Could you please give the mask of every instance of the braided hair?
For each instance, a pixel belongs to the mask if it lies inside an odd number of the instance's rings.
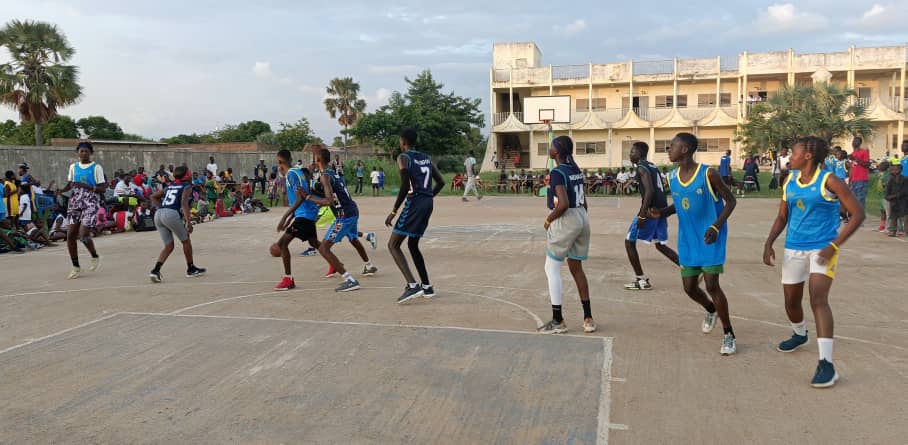
[[[559,136],[552,140],[552,145],[555,149],[557,154],[566,164],[576,165],[572,155],[573,151],[573,142],[569,136]]]
[[[806,137],[803,137],[796,140],[795,145],[803,144],[805,149],[813,155],[812,163],[815,166],[825,161],[829,153],[829,146],[826,140],[813,136]]]

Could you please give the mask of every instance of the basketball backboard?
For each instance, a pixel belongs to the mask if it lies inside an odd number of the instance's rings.
[[[529,96],[524,98],[523,111],[523,124],[541,124],[547,121],[551,123],[570,123],[571,119],[571,96]]]

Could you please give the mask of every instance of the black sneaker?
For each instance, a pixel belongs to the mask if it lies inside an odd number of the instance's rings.
[[[417,298],[423,295],[424,293],[423,289],[419,286],[414,287],[412,288],[407,285],[403,293],[397,300],[398,304],[404,303],[412,299]]]
[[[818,388],[826,388],[834,386],[839,377],[835,369],[833,364],[823,359],[818,362],[815,375],[811,382],[811,386]]]
[[[423,294],[422,296],[425,298],[434,298],[436,295],[435,291],[433,286],[429,285],[430,286],[422,286]]]
[[[787,340],[783,341],[778,345],[777,350],[781,352],[792,352],[799,348],[808,342],[808,337],[805,331],[805,335],[803,336],[793,333],[791,337]]]
[[[162,276],[160,272],[161,271],[154,271],[154,270],[149,273],[149,277],[152,283],[161,283],[162,281]]]
[[[198,277],[204,274],[205,274],[206,270],[205,268],[199,268],[195,266],[191,267],[187,269],[186,277]]]

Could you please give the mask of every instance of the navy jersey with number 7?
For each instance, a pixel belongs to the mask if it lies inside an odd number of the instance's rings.
[[[433,197],[432,168],[431,158],[425,154],[414,150],[410,150],[401,154],[407,158],[407,169],[410,179],[410,195],[421,195],[429,197]]]

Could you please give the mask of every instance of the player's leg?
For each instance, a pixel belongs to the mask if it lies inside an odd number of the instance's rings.
[[[668,230],[667,219],[661,216],[656,223],[656,231],[654,241],[656,242],[655,246],[658,251],[676,265],[680,265],[678,254],[668,246]]]
[[[355,249],[364,263],[362,274],[368,276],[373,275],[379,270],[371,261],[368,255],[364,246],[360,241],[358,237],[350,238],[350,243]],[[374,234],[369,234],[372,235],[374,238]]]
[[[149,275],[150,280],[155,283],[160,283],[162,280],[160,269],[166,261],[174,249],[174,239],[171,230],[163,223],[163,218],[166,211],[162,209],[155,213],[154,222],[159,235],[164,245],[154,266]]]
[[[69,276],[70,279],[77,278],[81,270],[79,262],[77,245],[76,245],[80,230],[80,224],[78,223],[78,219],[72,218],[67,228],[67,249],[71,259],[72,267]]]
[[[94,222],[88,227],[83,220],[79,232],[79,238],[90,254],[90,262],[89,271],[96,271],[100,265],[100,258],[96,250],[94,242],[89,228],[94,227]]]
[[[278,240],[277,243],[280,251],[284,274],[281,281],[273,290],[284,291],[295,288],[295,281],[292,275],[291,266],[291,260],[290,256],[289,245],[295,237],[297,239],[298,226],[295,219]]]
[[[827,263],[822,265],[818,263],[818,251],[810,254],[811,264],[810,274],[808,283],[811,307],[816,324],[819,359],[815,375],[811,383],[814,387],[823,388],[833,386],[838,378],[832,359],[834,339],[834,321],[832,312],[828,302],[828,296],[833,280],[838,255],[836,253]]]
[[[656,249],[673,263],[676,265],[679,265],[679,258],[676,252],[667,245],[660,242],[655,244]]]
[[[714,273],[704,272],[704,281],[707,293],[710,295],[723,326],[723,343],[719,353],[726,355],[730,355],[736,353],[736,343],[734,334],[730,319],[727,298],[719,283],[719,273]]]
[[[717,317],[716,307],[703,290],[699,286],[699,277],[702,272],[701,268],[693,267],[682,267],[682,280],[685,293],[693,300],[704,308],[707,313],[704,319],[701,329],[702,333],[710,333],[715,326]]]
[[[567,332],[567,328],[563,320],[562,307],[562,298],[563,286],[561,274],[561,268],[564,263],[564,259],[555,258],[552,254],[547,252],[544,268],[547,279],[549,293],[552,310],[552,320],[537,328],[537,332],[548,334],[557,334]]]
[[[431,286],[429,279],[428,274],[423,256],[419,248],[420,237],[408,237],[408,249],[410,252],[413,262],[421,281],[423,288]]]
[[[402,235],[408,237],[408,248],[421,281],[421,285],[414,282],[409,282],[407,287],[397,302],[402,303],[419,296],[434,297],[436,292],[430,283],[424,259],[418,245],[420,239],[426,231],[433,209],[433,200],[429,198],[422,198],[418,197],[407,201],[402,216],[398,220],[393,233],[397,235]]]
[[[634,282],[624,285],[625,290],[651,290],[652,288],[647,277],[645,275],[639,258],[639,254],[636,245],[637,240],[640,235],[639,216],[633,218],[625,238],[625,248],[627,255],[629,261],[635,274]]]
[[[577,287],[584,314],[584,332],[595,332],[596,326],[591,313],[591,307],[589,297],[589,287],[587,278],[581,261],[568,258],[567,262],[570,271]]]
[[[360,285],[345,268],[343,264],[331,250],[334,244],[340,241],[344,238],[355,239],[357,231],[356,224],[356,218],[338,218],[332,224],[319,248],[319,253],[337,273],[341,274],[344,280],[342,284],[335,289],[338,292],[343,292],[352,291],[360,289]]]
[[[782,270],[782,281],[785,304],[785,311],[790,322],[793,333],[790,338],[781,342],[776,348],[781,352],[792,352],[804,345],[808,342],[807,329],[802,307],[802,302],[805,283],[809,278],[809,254],[805,252],[785,249]]]
[[[423,289],[417,282],[408,264],[405,256],[401,248],[403,242],[407,237],[399,233],[392,233],[389,239],[388,247],[393,259],[407,282],[404,292],[397,300],[398,303],[403,303],[412,299],[417,298],[423,295]]]

